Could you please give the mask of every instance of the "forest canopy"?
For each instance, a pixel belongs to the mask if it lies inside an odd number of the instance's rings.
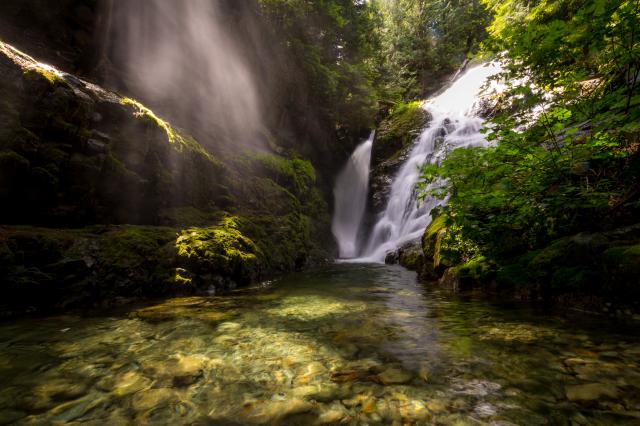
[[[541,247],[556,238],[582,231],[600,231],[634,223],[640,211],[639,189],[640,163],[639,152],[640,108],[639,80],[640,68],[640,1],[504,1],[484,0],[484,4],[495,14],[482,48],[500,58],[508,84],[507,91],[497,101],[501,112],[491,119],[485,131],[493,146],[487,149],[461,149],[454,151],[440,167],[425,167],[424,174],[425,182],[445,182],[435,192],[453,194],[445,211],[458,233],[450,242],[466,240],[467,259],[479,251],[497,257],[511,256]]]

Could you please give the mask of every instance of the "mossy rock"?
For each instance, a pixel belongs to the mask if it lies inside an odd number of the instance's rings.
[[[466,262],[456,267],[462,280],[467,281],[473,286],[478,285],[487,285],[495,278],[496,270],[496,264],[484,256],[478,254]]]
[[[425,231],[422,238],[422,248],[426,261],[425,274],[435,277],[439,277],[448,268],[458,265],[462,260],[462,255],[456,250],[447,248],[444,242],[450,231],[447,227],[447,222],[448,218],[445,214],[441,214],[434,218]]]
[[[106,231],[98,234],[94,244],[84,250],[92,251],[96,261],[96,270],[97,278],[100,284],[99,290],[105,297],[122,296],[131,296],[146,297],[164,294],[171,291],[170,287],[175,284],[176,252],[174,245],[176,240],[176,231],[170,228],[135,226],[108,227]]]
[[[370,202],[374,213],[382,211],[387,204],[393,177],[404,162],[412,147],[415,140],[430,119],[428,114],[421,106],[421,102],[414,102],[397,104],[386,118],[382,121],[377,130],[372,149],[370,188]]]
[[[425,230],[422,239],[422,246],[426,259],[434,259],[438,256],[439,242],[442,238],[444,232],[446,232],[446,223],[447,219],[446,215],[441,214],[434,218]]]
[[[245,285],[256,281],[260,275],[261,261],[264,256],[254,242],[240,232],[237,217],[227,216],[220,221],[218,225],[207,227],[194,227],[182,230],[175,243],[180,264],[185,266],[186,270],[190,271],[193,277],[212,275],[218,275],[231,278],[236,284]],[[189,277],[183,277],[187,280],[194,279]]]
[[[405,148],[413,143],[415,139],[426,125],[430,119],[429,114],[422,108],[420,100],[408,103],[399,103],[392,110],[388,117],[384,119],[378,127],[372,150],[372,162],[375,166],[396,156]]]
[[[385,263],[390,264],[398,263],[408,269],[421,273],[425,259],[419,241],[411,241],[404,244],[395,251],[387,254],[385,261]]]

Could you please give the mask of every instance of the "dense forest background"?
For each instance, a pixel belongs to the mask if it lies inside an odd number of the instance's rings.
[[[250,143],[224,130],[225,115],[209,114],[204,122],[184,107],[199,97],[197,86],[160,98],[148,95],[127,72],[127,59],[117,41],[117,0],[5,1],[0,6],[0,36],[2,40],[67,73],[60,78],[44,73],[47,84],[32,73],[14,71],[24,58],[0,63],[20,84],[4,79],[2,113],[2,205],[11,206],[0,213],[3,223],[78,228],[95,224],[126,224],[185,227],[215,222],[237,243],[245,233],[258,245],[240,243],[258,258],[259,272],[225,264],[222,275],[234,275],[244,282],[306,265],[313,259],[331,257],[333,243],[328,235],[334,178],[355,146],[377,126],[379,134],[373,157],[397,157],[397,147],[405,148],[428,121],[416,103],[439,91],[467,66],[491,60],[500,61],[507,90],[488,100],[486,134],[491,147],[454,150],[443,164],[424,168],[424,184],[440,183],[423,196],[450,196],[448,206],[432,214],[439,229],[428,230],[424,238],[438,243],[438,278],[445,267],[456,271],[458,278],[487,283],[503,282],[506,287],[532,286],[544,294],[557,287],[581,291],[637,293],[640,198],[640,95],[639,1],[568,0],[510,1],[476,0],[262,0],[217,2],[223,28],[232,36],[257,88],[262,123]],[[130,158],[131,134],[124,135],[121,151],[105,148],[114,137],[106,124],[92,124],[93,107],[75,89],[88,90],[73,75],[117,92],[124,109],[173,141],[185,142],[183,151],[168,157],[164,147],[145,158],[145,167]],[[10,266],[0,272],[30,282],[40,282],[43,276]],[[198,255],[185,236],[180,247],[191,264]],[[110,110],[119,130],[132,118]],[[141,140],[158,139],[147,127],[132,134]],[[194,269],[218,268],[210,259]],[[197,69],[197,63],[175,63],[176,67]],[[9,248],[7,259],[28,249]],[[198,240],[211,240],[211,234],[201,230]],[[434,254],[426,249],[422,256],[432,263]],[[170,261],[171,270],[190,268]],[[109,136],[94,144],[96,132]],[[183,275],[161,273],[181,282]],[[6,58],[20,56],[6,47]],[[239,216],[236,220],[219,219],[228,214]],[[158,278],[152,274],[143,278],[151,283]],[[283,248],[275,255],[269,254],[272,247]],[[155,245],[172,240],[163,236]],[[234,262],[246,262],[243,253]]]

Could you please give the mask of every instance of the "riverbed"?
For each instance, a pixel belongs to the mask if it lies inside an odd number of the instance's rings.
[[[263,424],[308,425],[312,424],[573,425],[640,424],[640,337],[637,327],[608,322],[600,318],[559,315],[537,311],[526,304],[501,304],[481,296],[455,294],[435,286],[419,283],[414,273],[399,267],[384,265],[338,264],[294,274],[256,288],[239,290],[223,296],[180,298],[114,311],[0,322],[0,424],[200,424],[204,425]]]

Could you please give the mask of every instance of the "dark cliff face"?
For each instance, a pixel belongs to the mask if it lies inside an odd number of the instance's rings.
[[[239,142],[222,136],[215,128],[215,116],[204,126],[193,119],[193,114],[185,113],[178,102],[158,102],[146,97],[125,74],[125,59],[114,45],[114,30],[111,0],[63,0],[54,2],[42,0],[8,0],[0,4],[0,38],[41,61],[132,98],[138,99],[162,116],[196,136],[207,149],[220,155],[237,148]],[[263,17],[255,1],[240,2],[225,0],[219,3],[224,15],[224,22],[241,48],[253,74],[259,81],[264,128],[259,138],[263,147],[278,152],[293,151],[312,162],[318,171],[318,182],[327,201],[331,202],[332,180],[356,144],[367,135],[370,129],[356,127],[352,128],[339,127],[317,105],[309,91],[307,77],[297,63],[283,47],[286,43]]]
[[[62,0],[53,2],[45,0],[7,0],[0,3],[0,39],[38,58],[42,61],[74,74],[87,77],[94,76],[101,50],[99,37],[96,32],[102,24],[100,11],[101,5],[99,0]]]
[[[0,282],[4,283],[0,315],[113,302],[117,298],[144,297],[218,289],[251,283],[325,259],[331,250],[328,207],[322,192],[329,193],[327,181],[306,158],[314,158],[315,141],[309,137],[300,149],[296,144],[298,130],[284,127],[280,132],[265,130],[271,141],[263,151],[212,149],[223,142],[215,135],[172,122],[170,108],[160,113],[135,100],[133,88],[121,87],[132,96],[126,97],[96,83],[119,78],[117,70],[104,54],[99,36],[104,20],[101,2],[67,1],[56,3],[30,0],[22,2],[2,2],[0,11],[0,37],[12,41],[37,60],[5,43],[0,43],[0,223]],[[325,148],[334,140],[325,134]],[[84,24],[74,22],[82,16]]]
[[[139,89],[124,74],[124,57],[114,48],[114,27],[111,21],[112,0],[62,0],[54,2],[42,0],[8,0],[0,4],[0,38],[41,61],[132,98],[139,99],[160,115],[197,137],[207,149],[220,155],[237,147],[239,141],[228,140],[215,130],[215,116],[210,120],[214,125],[202,126],[170,102],[155,103],[153,99],[146,99]],[[225,0],[219,4],[225,16],[224,22],[231,31],[249,64],[252,72],[259,80],[264,129],[260,137],[268,150],[293,151],[312,162],[318,171],[318,182],[327,201],[331,202],[332,180],[354,147],[371,130],[366,128],[337,129],[335,124],[316,104],[310,93],[304,72],[283,48],[286,43],[275,29],[261,15],[256,1],[241,2]]]

